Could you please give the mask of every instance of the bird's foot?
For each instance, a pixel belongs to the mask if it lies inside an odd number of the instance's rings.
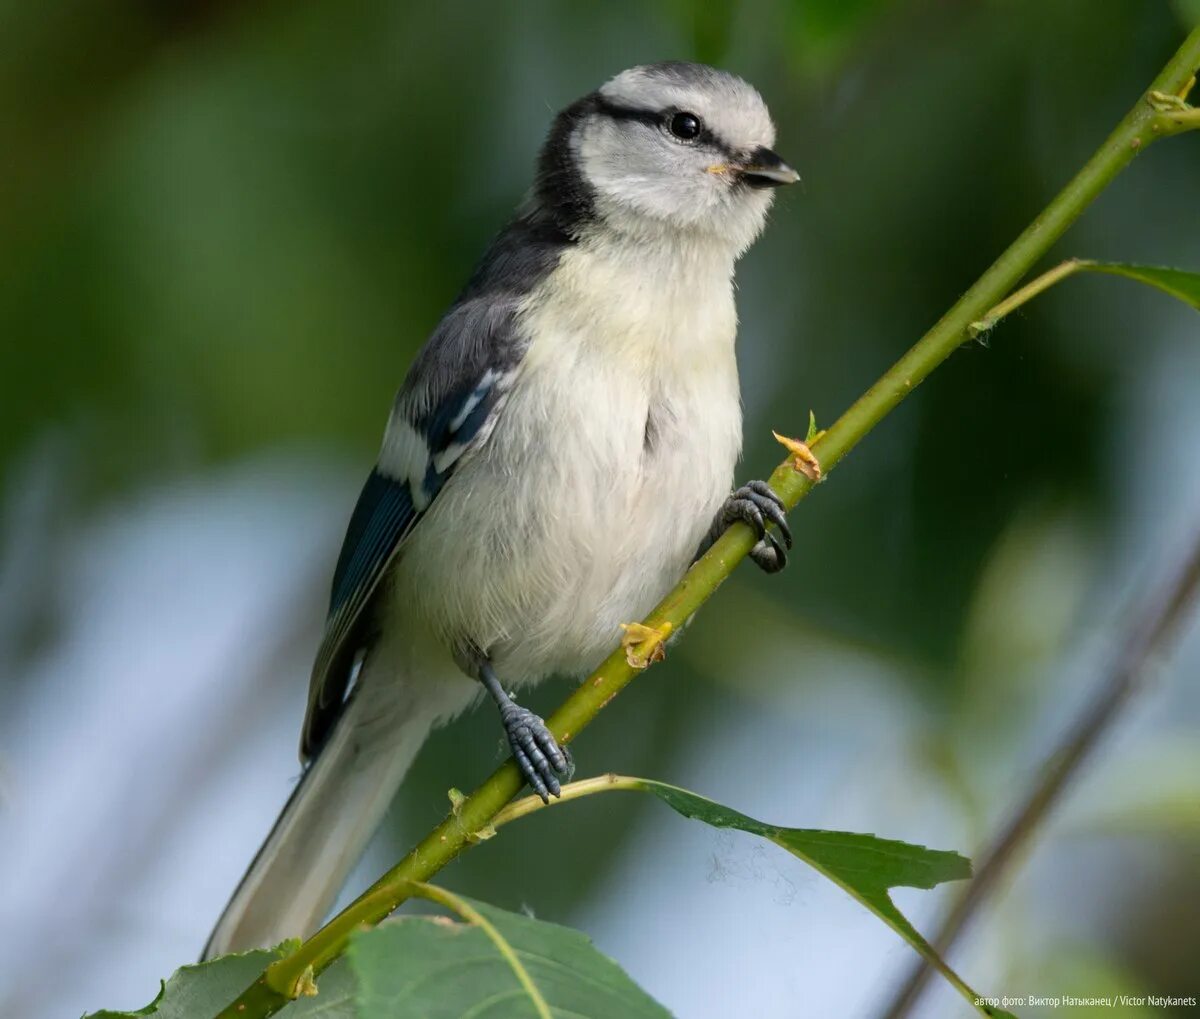
[[[739,521],[747,524],[753,529],[759,540],[751,550],[750,557],[764,572],[774,573],[783,569],[787,562],[787,550],[792,547],[793,541],[782,500],[765,481],[754,480],[734,491],[719,511],[713,527],[714,539],[733,523]],[[779,537],[767,528],[773,523],[779,532]]]
[[[545,803],[550,795],[559,796],[561,792],[560,776],[568,782],[574,771],[574,762],[565,747],[561,747],[540,716],[516,703],[503,686],[490,661],[482,657],[475,662],[480,680],[498,706],[499,712],[514,759],[523,777]]]
[[[574,768],[569,752],[560,746],[546,725],[543,719],[527,708],[518,705],[510,699],[501,709],[500,714],[514,759],[526,781],[545,803],[551,795],[558,797],[561,793],[560,779],[569,780]]]

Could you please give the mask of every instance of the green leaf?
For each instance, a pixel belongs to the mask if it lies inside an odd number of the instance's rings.
[[[295,950],[299,945],[298,941],[284,942],[273,951],[259,950],[224,956],[208,962],[181,967],[162,987],[157,998],[143,1009],[131,1012],[103,1011],[87,1015],[83,1019],[133,1019],[137,1017],[153,1017],[157,1019],[209,1019],[217,1014],[258,978],[269,964]],[[339,959],[319,977],[319,995],[300,998],[286,1006],[279,1014],[284,1019],[358,1019],[354,976],[344,959]]]
[[[787,850],[833,881],[887,923],[948,980],[982,1015],[1012,1019],[1011,1014],[983,1003],[981,998],[950,968],[893,903],[889,893],[895,887],[931,888],[942,883],[970,877],[970,861],[958,854],[857,833],[776,827],[683,789],[650,780],[637,779],[637,787],[654,795],[681,814],[715,827],[736,829],[763,837]]]
[[[296,944],[286,943],[273,951],[255,951],[226,956],[210,962],[181,967],[169,980],[162,984],[157,998],[144,1008],[134,1011],[102,1011],[90,1014],[84,1019],[126,1019],[149,1016],[159,1019],[194,1019],[198,1016],[214,1016],[260,975],[267,965],[295,948]]]
[[[1116,263],[1087,261],[1082,263],[1081,268],[1087,271],[1117,275],[1154,287],[1200,310],[1200,273],[1171,268],[1122,263]]]
[[[425,917],[404,917],[353,937],[347,954],[359,986],[359,1019],[389,1019],[411,1015],[431,1019],[476,1015],[502,1015],[507,1019],[536,1019],[541,1014],[511,964],[491,937],[477,925]],[[665,1019],[670,1014],[648,996],[611,960],[599,952],[585,935],[570,929],[463,898],[459,900],[482,915],[513,953],[554,1016],[602,1019],[613,1017]],[[324,977],[318,984],[324,994]]]

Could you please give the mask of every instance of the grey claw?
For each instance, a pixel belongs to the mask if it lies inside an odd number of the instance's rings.
[[[761,498],[755,500],[756,507],[769,518],[777,527],[788,549],[792,548],[793,540],[783,503],[779,496],[763,481],[750,481],[746,487],[750,489]]]
[[[538,745],[529,729],[522,728],[518,734],[521,746],[532,765],[539,775],[546,777],[551,774],[550,764],[542,750]]]
[[[793,546],[793,540],[782,500],[765,481],[753,480],[737,489],[726,503],[719,520],[725,527],[737,519],[744,522],[754,530],[758,540],[751,552],[751,558],[765,572],[774,573],[783,569],[787,562],[787,550]],[[779,537],[768,530],[768,522],[778,529]]]
[[[752,480],[731,493],[719,510],[707,534],[700,544],[694,558],[699,559],[734,522],[744,522],[754,531],[757,541],[751,553],[753,560],[767,572],[776,572],[784,567],[787,558],[785,548],[790,549],[793,544],[793,537],[786,519],[786,510],[782,500],[767,483],[761,480]],[[768,531],[768,524],[774,524],[782,538],[782,544]]]
[[[543,751],[554,771],[560,774],[565,774],[568,769],[567,756],[547,728],[543,726],[541,730],[535,733],[535,738],[541,751]]]
[[[767,573],[775,573],[780,571],[787,565],[787,554],[783,546],[775,536],[769,532],[751,549],[750,557],[760,569]]]
[[[541,718],[528,709],[512,704],[511,709],[504,712],[502,718],[514,759],[527,782],[544,801],[548,803],[549,795],[560,796],[561,786],[558,775],[568,773],[568,760]]]
[[[770,486],[767,482],[760,479],[755,479],[746,483],[745,487],[749,488],[773,502],[782,509],[783,505],[782,499],[778,495]]]
[[[514,759],[527,782],[545,803],[549,803],[549,797],[546,785],[538,772],[533,766],[525,752],[518,746],[514,746],[512,750]]]
[[[758,502],[754,497],[752,490],[746,485],[734,491],[727,503],[723,514],[727,522],[740,521],[745,523],[753,529],[760,540],[766,534],[767,526]]]

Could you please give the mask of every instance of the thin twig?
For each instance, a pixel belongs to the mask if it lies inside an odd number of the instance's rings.
[[[619,775],[612,772],[571,783],[562,787],[561,796],[545,801],[535,795],[513,801],[497,814],[492,824],[494,830],[505,824],[545,808],[554,806],[596,793],[619,790],[642,790],[645,784],[641,778]]]
[[[1045,761],[1039,775],[1012,816],[978,860],[975,876],[949,911],[932,943],[943,959],[960,935],[1064,794],[1070,780],[1075,777],[1152,671],[1154,663],[1168,653],[1200,590],[1200,533],[1196,534],[1185,566],[1159,586],[1144,603],[1145,609],[1131,626],[1116,658],[1100,684],[1092,701],[1065,734],[1057,750]],[[902,1019],[910,1013],[932,973],[927,963],[921,959],[914,964],[884,1014],[889,1019]]]

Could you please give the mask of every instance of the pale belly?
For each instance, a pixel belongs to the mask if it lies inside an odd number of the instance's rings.
[[[578,675],[594,667],[620,641],[620,624],[642,619],[682,576],[730,487],[740,446],[740,406],[731,343],[727,358],[658,372],[636,372],[626,360],[596,354],[532,364],[512,392],[487,445],[463,464],[436,499],[397,563],[393,584],[397,610],[448,645],[468,643],[491,657],[505,683],[520,685],[553,673]]]
[[[555,273],[524,304],[521,324],[531,341],[492,433],[478,450],[466,454],[398,557],[392,584],[394,613],[447,648],[470,646],[491,658],[504,682],[517,686],[553,673],[580,674],[596,665],[621,639],[620,624],[643,618],[682,576],[730,488],[741,442],[741,414],[734,346],[736,324],[729,253],[677,244],[632,253],[613,246],[580,244],[563,256]]]

